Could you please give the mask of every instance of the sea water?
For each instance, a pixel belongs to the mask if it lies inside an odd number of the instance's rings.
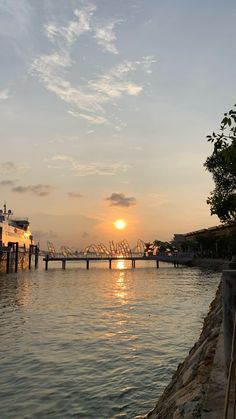
[[[36,270],[0,275],[0,417],[5,419],[10,418],[113,418],[132,418],[151,410],[179,364],[185,357],[200,334],[203,321],[220,280],[220,273],[194,268],[181,267],[175,268],[169,264],[160,264],[159,270],[150,262],[138,262],[135,269],[131,269],[130,264],[120,261],[113,264],[113,269],[109,270],[106,263],[90,263],[90,269],[86,270],[84,264],[68,264],[66,270],[62,270],[60,265],[49,264],[49,270],[44,272],[43,265]]]

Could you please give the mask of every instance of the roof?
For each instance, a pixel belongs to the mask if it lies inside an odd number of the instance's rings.
[[[235,229],[236,227],[236,223],[227,223],[229,224],[224,224],[207,228],[198,230],[184,234],[185,237],[193,236],[206,233],[208,232],[213,233],[211,232],[216,232],[228,229]]]

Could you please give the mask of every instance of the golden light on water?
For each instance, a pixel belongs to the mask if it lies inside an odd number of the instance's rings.
[[[118,262],[117,260],[116,268],[120,270],[125,269],[125,264],[124,260],[119,260]]]
[[[116,299],[117,297],[122,305],[127,303],[128,301],[127,297],[127,293],[125,281],[125,275],[123,271],[120,271],[117,279],[115,293]]]
[[[113,225],[114,225],[116,229],[121,230],[125,229],[127,225],[128,224],[124,221],[126,220],[121,219],[117,219],[114,223],[113,221]]]

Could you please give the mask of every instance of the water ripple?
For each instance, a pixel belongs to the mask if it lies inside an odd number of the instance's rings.
[[[0,276],[0,339],[0,418],[63,418],[68,417],[93,419],[132,418],[151,409],[179,363],[186,355],[199,334],[203,318],[213,297],[220,278],[220,274],[193,268],[175,268],[163,265],[158,269],[144,266],[137,269],[110,270],[99,267],[94,264],[91,270],[70,268],[65,271],[58,269],[50,269],[47,273],[42,270]]]

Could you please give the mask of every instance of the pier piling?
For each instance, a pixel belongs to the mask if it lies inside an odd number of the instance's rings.
[[[6,273],[9,273],[10,271],[10,248],[7,252],[6,265]]]
[[[37,245],[35,248],[35,269],[39,268],[38,267],[39,252],[39,249]]]
[[[45,270],[48,270],[48,254],[45,258]]]
[[[29,248],[29,253],[28,264],[28,268],[31,269],[31,265],[32,251],[32,245],[30,245]]]
[[[19,245],[17,241],[15,244],[15,272],[19,271],[18,270],[18,266],[19,250]]]

